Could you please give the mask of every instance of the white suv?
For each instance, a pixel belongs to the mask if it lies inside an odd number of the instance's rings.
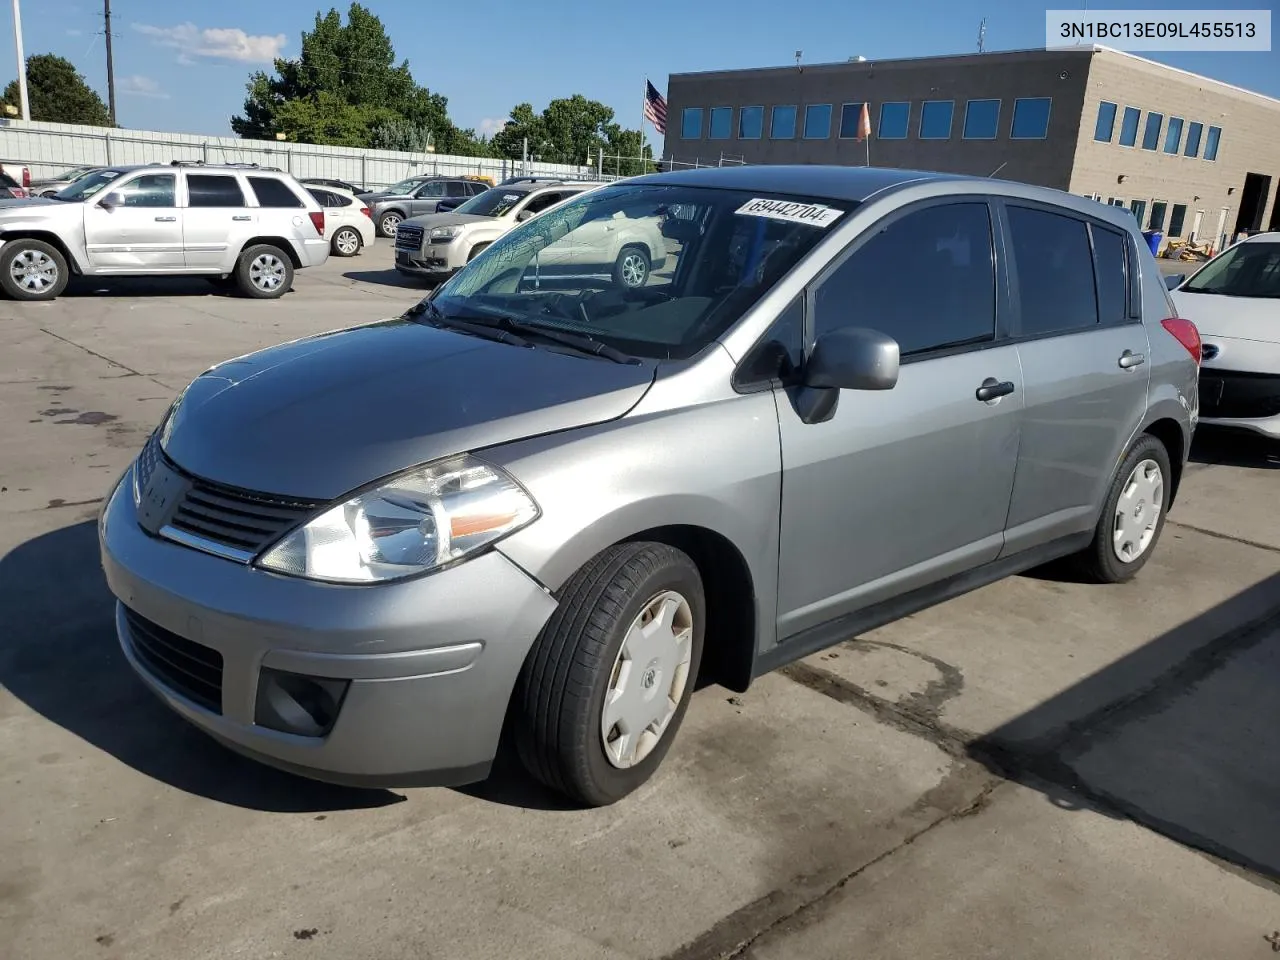
[[[200,275],[259,299],[280,297],[291,288],[295,269],[324,264],[329,254],[323,207],[289,174],[248,165],[213,165],[176,161],[172,164],[103,168],[76,181],[54,197],[0,201],[0,289],[18,300],[52,300],[64,290],[72,274],[92,276]]]

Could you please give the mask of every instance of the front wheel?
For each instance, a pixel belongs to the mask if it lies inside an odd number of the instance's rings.
[[[686,554],[664,543],[638,542],[617,545],[603,552],[570,579],[558,593],[559,605],[540,634],[521,671],[514,698],[518,750],[525,766],[541,783],[591,807],[612,804],[637,789],[654,774],[674,739],[691,697],[702,654],[706,610],[702,580],[696,566]]]
[[[271,299],[281,297],[291,288],[294,272],[293,266],[287,255],[277,247],[267,244],[260,244],[246,249],[241,255],[237,263],[235,274],[237,286],[244,295],[257,299]]]
[[[381,235],[385,238],[394,238],[397,229],[403,218],[400,213],[393,211],[389,211],[381,216],[378,222],[378,228]]]
[[[340,257],[353,257],[360,252],[362,242],[359,233],[351,227],[344,227],[336,231],[331,242],[332,253]]]
[[[10,241],[0,248],[0,287],[13,299],[23,301],[45,301],[54,299],[64,291],[70,279],[70,272],[66,259],[56,247],[40,240],[23,238]]]

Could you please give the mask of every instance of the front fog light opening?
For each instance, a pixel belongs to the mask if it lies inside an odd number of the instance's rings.
[[[327,735],[333,727],[350,684],[350,680],[309,676],[264,667],[260,670],[255,711],[255,724],[278,731],[306,737],[322,737]]]

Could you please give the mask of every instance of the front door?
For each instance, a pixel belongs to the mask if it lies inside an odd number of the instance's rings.
[[[123,272],[179,270],[184,266],[182,210],[178,207],[176,193],[176,173],[143,173],[112,187],[109,196],[85,202],[84,211],[87,256],[93,267],[106,272]],[[101,205],[108,198],[112,202],[110,206]]]
[[[1215,249],[1215,253],[1226,247],[1228,239],[1225,235],[1225,230],[1229,214],[1229,208],[1221,208],[1218,220],[1218,224],[1214,239]]]
[[[1130,237],[1117,229],[1054,209],[1019,203],[1006,206],[1006,249],[1011,253],[1014,327],[1026,390],[1026,406],[1006,537],[1006,554],[1092,530],[1113,473],[1146,412],[1150,365],[1147,332],[1140,318],[1137,263]]]
[[[407,203],[409,216],[417,216],[426,214],[435,213],[440,199],[444,197],[446,193],[445,181],[429,181],[416,190],[412,198]]]
[[[996,284],[989,205],[982,198],[961,198],[912,207],[878,223],[852,245],[850,253],[815,284],[809,301],[811,333],[817,338],[844,325],[874,328],[897,339],[903,362],[896,387],[884,392],[841,391],[835,413],[827,422],[805,423],[797,413],[798,386],[778,393],[783,478],[781,511],[778,631],[781,640],[888,598],[993,560],[1000,552],[1016,461],[1023,396],[1016,346],[1002,344],[997,334]],[[999,384],[995,397],[979,400],[978,389]]]

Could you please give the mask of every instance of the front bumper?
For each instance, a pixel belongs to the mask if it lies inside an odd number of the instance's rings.
[[[1247,430],[1272,438],[1280,438],[1280,373],[1263,373],[1239,371],[1210,365],[1202,366],[1200,377],[1200,409],[1202,425],[1228,427]]]
[[[461,269],[462,264],[454,263],[447,245],[435,244],[426,246],[425,250],[408,250],[397,247],[395,251],[395,268],[402,274],[433,279],[446,279]]]
[[[510,695],[526,653],[556,605],[550,594],[496,550],[435,574],[387,585],[335,586],[275,575],[150,536],[137,524],[128,473],[103,510],[99,530],[103,569],[117,603],[116,625],[121,645],[133,669],[173,710],[231,748],[279,768],[329,782],[362,786],[408,786],[467,783],[485,778],[495,755]],[[259,674],[262,667],[351,681],[333,726],[323,738],[283,733],[254,723]],[[126,610],[158,629],[222,655],[220,707],[203,705],[147,666]]]

